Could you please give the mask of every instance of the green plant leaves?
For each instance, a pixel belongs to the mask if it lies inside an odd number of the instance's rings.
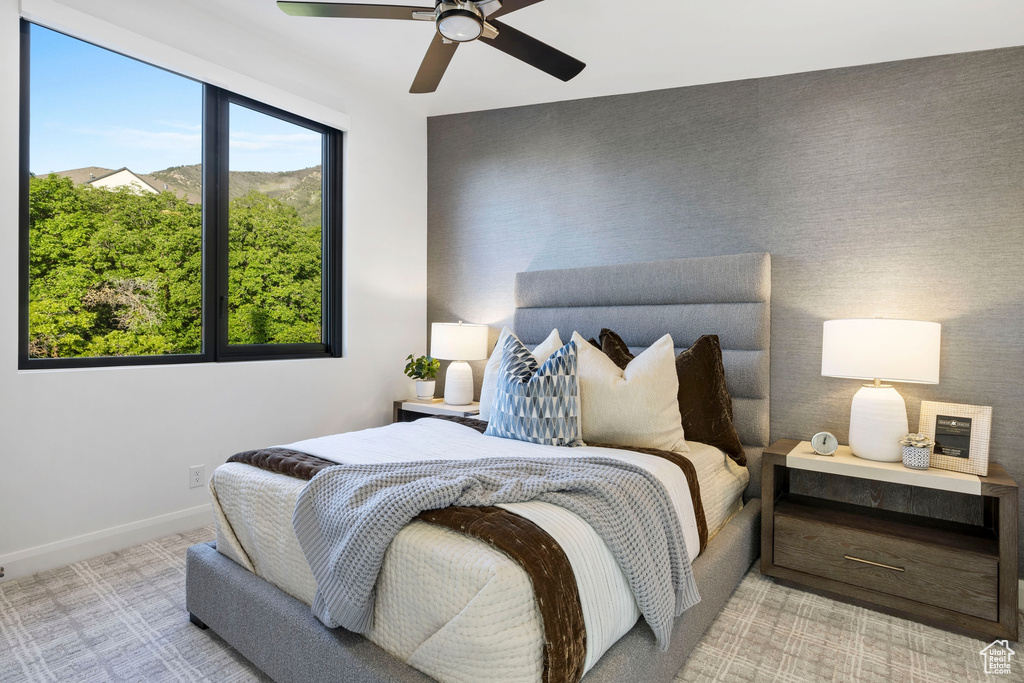
[[[440,367],[440,361],[429,356],[423,356],[415,357],[411,353],[407,358],[408,362],[403,373],[412,379],[421,380],[428,380],[435,379]]]

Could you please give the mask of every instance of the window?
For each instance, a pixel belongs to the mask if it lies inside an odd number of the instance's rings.
[[[20,364],[22,369],[329,356],[340,356],[341,133],[327,126],[207,84],[203,84],[24,21],[22,27],[21,253]]]

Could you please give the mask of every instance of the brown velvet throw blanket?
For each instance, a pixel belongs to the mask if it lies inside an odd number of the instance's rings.
[[[541,528],[527,519],[498,507],[451,507],[442,509],[425,511],[415,519],[453,530],[481,540],[509,556],[527,572],[533,584],[544,627],[544,667],[542,679],[543,683],[577,683],[582,677],[586,654],[586,632],[578,590],[571,565],[562,548]],[[287,449],[272,448],[237,453],[226,462],[237,462],[308,481],[320,471],[338,463]],[[695,470],[691,462],[680,454],[652,449],[637,449],[608,446],[622,450],[631,450],[668,459],[682,469],[688,481],[698,527],[701,552],[706,546],[708,531]],[[444,419],[462,424],[483,433],[488,425],[484,421],[468,418],[435,416],[429,419]]]

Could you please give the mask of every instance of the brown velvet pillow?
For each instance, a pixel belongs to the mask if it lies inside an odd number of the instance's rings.
[[[745,453],[732,421],[733,414],[731,397],[727,389],[720,343],[718,335],[705,335],[698,339],[691,348],[683,351],[676,358],[676,367],[679,383],[678,399],[685,439],[708,444],[720,449],[741,466],[746,466]],[[615,332],[603,328],[600,334],[601,349],[621,370],[634,358],[625,342]]]

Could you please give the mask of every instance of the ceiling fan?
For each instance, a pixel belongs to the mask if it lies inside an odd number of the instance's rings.
[[[348,18],[366,18],[427,21],[435,23],[436,32],[412,85],[410,93],[429,93],[435,91],[460,43],[483,39],[483,43],[494,47],[563,81],[570,81],[586,67],[584,63],[496,19],[501,16],[537,3],[543,0],[436,0],[434,9],[408,6],[279,0],[277,4],[282,11],[293,16]]]

